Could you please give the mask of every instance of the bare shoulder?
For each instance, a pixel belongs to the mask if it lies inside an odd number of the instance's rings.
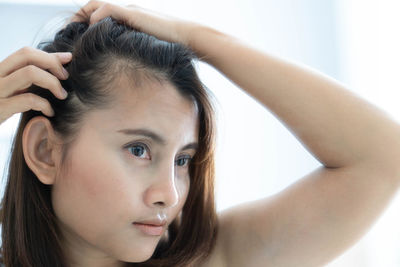
[[[245,230],[252,228],[253,218],[251,215],[258,210],[257,206],[268,201],[266,197],[265,199],[244,203],[222,211],[218,212],[218,222],[219,232],[217,238],[216,246],[207,260],[195,267],[219,267],[248,266],[247,264],[252,261],[247,260],[252,256],[249,250],[241,250],[245,247],[250,248],[253,237],[249,236],[249,233],[254,233],[254,236],[259,236],[260,232],[247,231]]]
[[[323,266],[341,254],[353,245],[365,234],[387,206],[399,189],[398,174],[376,166],[372,164],[333,169],[321,167],[308,174],[290,186],[274,195],[257,200],[244,203],[222,211],[218,213],[219,229],[216,246],[208,260],[200,267],[250,267],[266,266],[283,267],[306,266]]]
[[[221,216],[221,213],[218,213],[218,227],[219,227],[216,244],[211,254],[207,259],[208,260],[204,261],[200,264],[196,265],[196,267],[228,267],[227,262],[225,258],[226,256],[226,252],[224,249],[225,245],[224,243],[226,239],[225,237],[226,233],[224,230],[224,222],[223,217],[225,216]]]
[[[198,267],[218,267],[251,266],[274,266],[266,264],[267,253],[259,254],[259,246],[266,247],[266,240],[270,239],[267,233],[268,229],[272,230],[272,228],[261,222],[257,222],[254,218],[255,213],[259,211],[262,206],[265,211],[265,203],[268,202],[269,197],[261,200],[247,202],[222,211],[218,212],[219,232],[215,248],[207,261]],[[264,231],[258,231],[254,223],[258,223],[260,227],[264,228]],[[256,263],[262,265],[254,265]]]

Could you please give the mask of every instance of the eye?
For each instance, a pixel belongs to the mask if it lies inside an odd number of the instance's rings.
[[[126,147],[128,149],[129,153],[135,156],[136,157],[143,159],[150,159],[150,158],[149,154],[146,158],[146,151],[148,155],[149,153],[149,151],[148,146],[142,143],[136,143],[132,144],[128,144]],[[188,155],[186,155],[176,160],[175,163],[180,167],[187,167],[192,159],[192,157]]]
[[[145,155],[146,150],[148,153],[149,149],[148,148],[145,144],[137,143],[136,144],[132,144],[127,146],[128,151],[135,156],[140,158],[144,159],[148,158],[149,160],[149,157],[143,157],[143,155]]]
[[[179,158],[176,162],[178,166],[183,167],[183,166],[187,166],[190,162],[192,158],[190,156],[187,156]]]

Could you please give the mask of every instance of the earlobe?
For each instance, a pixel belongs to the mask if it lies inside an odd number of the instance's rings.
[[[25,160],[28,166],[41,182],[45,184],[53,184],[56,178],[57,162],[59,150],[57,139],[52,126],[49,120],[42,116],[38,116],[31,119],[27,124],[24,129],[22,138],[23,152]]]

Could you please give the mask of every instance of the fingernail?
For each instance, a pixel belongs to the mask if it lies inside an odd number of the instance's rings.
[[[69,74],[67,70],[63,67],[62,70],[63,74],[66,79],[69,77]]]
[[[63,88],[62,89],[62,94],[65,99],[68,95],[68,92]]]

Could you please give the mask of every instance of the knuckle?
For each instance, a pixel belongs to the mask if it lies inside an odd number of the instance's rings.
[[[44,99],[43,98],[42,104],[45,109],[50,110],[52,109],[52,107],[48,100]]]
[[[60,82],[56,77],[52,76],[52,86],[56,89],[61,90],[62,88],[62,86]]]
[[[104,3],[100,8],[105,11],[107,12],[111,12],[111,11],[113,7],[113,5],[109,3]]]
[[[31,54],[33,52],[33,48],[28,46],[26,46],[22,47],[18,52],[22,55],[26,55],[24,56]]]
[[[60,65],[61,65],[59,57],[58,57],[56,52],[53,53],[45,52],[51,62],[51,64],[59,66]]]
[[[90,0],[85,7],[88,6],[96,5],[101,4],[101,1],[91,0]]]
[[[50,63],[54,69],[58,71],[58,72],[62,74],[63,72],[62,73],[63,66],[61,62],[59,57],[55,54],[51,54],[51,63]]]
[[[26,100],[30,106],[34,106],[37,105],[38,101],[39,102],[36,96],[32,93],[26,93],[24,96]]]
[[[25,71],[24,75],[29,79],[32,80],[35,78],[36,68],[34,65],[29,65],[25,67],[24,68],[24,73]]]
[[[25,95],[27,104],[31,107],[42,108],[40,109],[47,108],[51,107],[49,102],[45,99],[41,97],[36,95],[33,93],[26,93]]]

